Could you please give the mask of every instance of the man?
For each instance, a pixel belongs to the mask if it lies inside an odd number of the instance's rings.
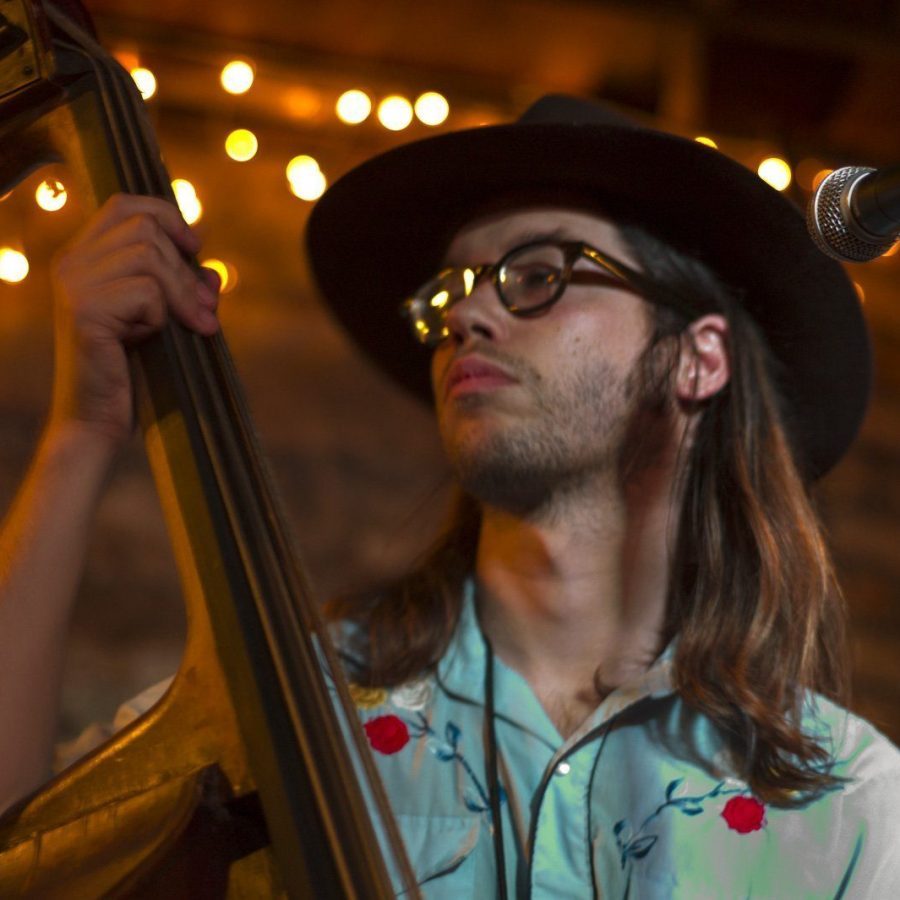
[[[400,148],[360,167],[335,185],[315,209],[309,228],[310,257],[327,299],[363,349],[414,391],[432,385],[440,430],[461,487],[458,514],[429,558],[407,578],[366,598],[334,604],[356,703],[423,891],[430,897],[894,896],[900,889],[900,853],[894,837],[900,791],[900,755],[875,729],[834,705],[844,684],[840,600],[805,487],[840,458],[859,427],[869,385],[869,349],[855,293],[839,269],[811,248],[795,210],[754,176],[712,150],[631,124],[590,103],[550,96],[514,124],[448,135]],[[57,654],[82,548],[65,549],[64,576],[42,577],[41,562],[81,532],[109,460],[131,426],[122,344],[141,338],[170,314],[204,334],[215,331],[214,296],[193,278],[176,251],[196,246],[173,212],[147,200],[124,197],[106,208],[60,267],[60,370],[48,433],[4,541],[8,563],[0,633],[26,633],[33,596],[43,605],[40,653]],[[41,701],[52,707],[55,670],[10,646],[4,671],[39,680],[26,701],[7,688],[5,717],[21,736],[9,743],[48,749],[51,726],[34,711]],[[58,473],[76,464],[89,485],[78,489]],[[19,763],[20,782],[36,775]]]

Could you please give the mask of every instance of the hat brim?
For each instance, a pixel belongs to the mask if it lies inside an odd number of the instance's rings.
[[[491,198],[508,195],[577,195],[602,210],[637,224],[708,265],[729,286],[736,289],[766,337],[776,361],[798,464],[808,478],[818,478],[842,456],[859,429],[868,401],[872,377],[869,336],[854,287],[839,264],[821,254],[807,234],[801,211],[753,173],[714,149],[664,132],[615,124],[519,123],[444,134],[398,147],[359,166],[333,184],[314,207],[307,226],[307,247],[315,279],[333,312],[361,348],[378,366],[421,398],[430,399],[429,352],[415,345],[399,312],[400,302],[436,271],[451,235],[479,212]]]

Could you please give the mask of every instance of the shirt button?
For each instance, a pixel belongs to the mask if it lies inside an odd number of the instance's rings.
[[[555,773],[560,776],[564,776],[570,773],[571,767],[569,763],[565,762],[561,762],[555,769]]]

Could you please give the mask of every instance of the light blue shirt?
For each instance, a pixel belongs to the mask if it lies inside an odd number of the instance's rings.
[[[832,772],[849,780],[843,787],[795,810],[764,807],[730,768],[722,740],[709,719],[689,708],[671,688],[671,646],[642,677],[612,692],[576,732],[563,740],[526,681],[499,659],[495,659],[495,701],[507,883],[511,896],[536,900],[599,898],[638,900],[725,898],[864,898],[894,900],[900,899],[900,752],[870,724],[816,695],[809,699],[805,728],[822,736],[837,762]],[[470,585],[455,636],[435,673],[393,689],[350,688],[423,895],[430,900],[497,897],[495,862],[484,748],[486,647],[477,622]],[[68,763],[154,705],[170,683],[167,679],[122,706],[111,729],[88,729],[77,742],[61,749],[60,766]]]
[[[834,773],[850,781],[798,810],[762,806],[730,768],[722,740],[709,719],[689,708],[671,688],[671,646],[642,677],[610,694],[587,721],[566,740],[560,736],[525,679],[499,660],[495,660],[495,701],[507,879],[510,895],[537,900],[572,898],[878,898],[900,898],[900,752],[871,725],[819,696],[810,698],[805,726],[821,736],[836,758]],[[391,690],[350,688],[397,820],[425,898],[496,898],[495,862],[484,748],[485,645],[477,622],[470,589],[457,633],[435,674]]]

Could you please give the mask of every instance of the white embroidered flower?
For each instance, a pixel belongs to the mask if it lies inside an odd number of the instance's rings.
[[[390,697],[391,703],[400,708],[412,711],[419,711],[429,704],[432,697],[433,690],[430,678],[424,678],[401,685],[392,691]]]

